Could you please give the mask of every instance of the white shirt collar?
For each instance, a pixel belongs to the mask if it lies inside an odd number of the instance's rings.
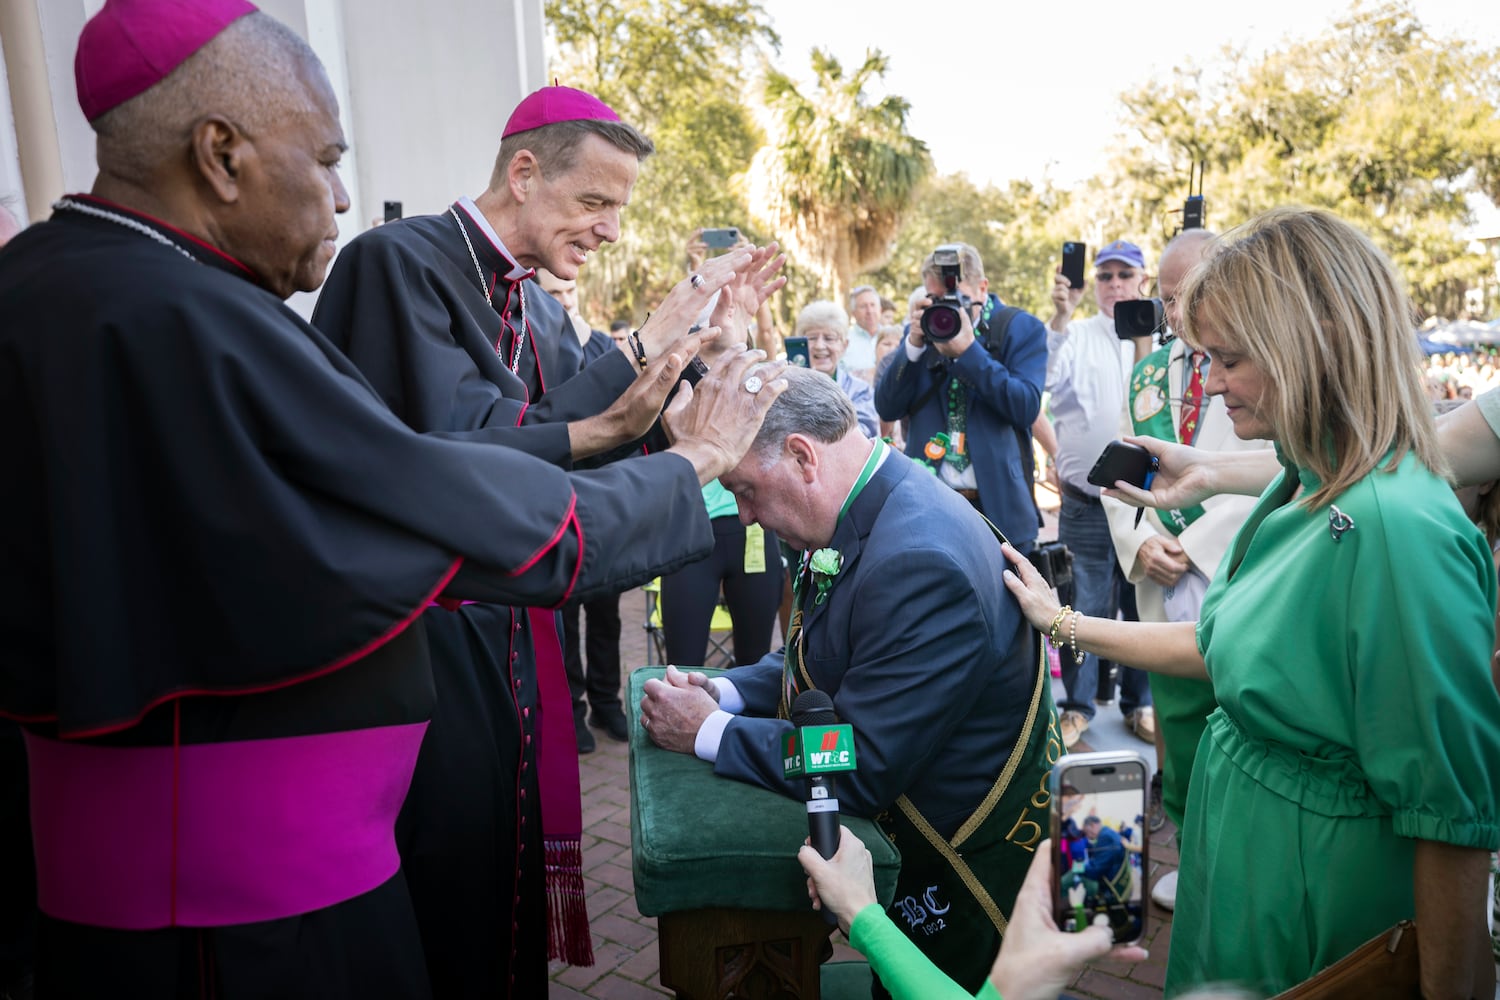
[[[513,282],[530,277],[534,270],[520,265],[509,251],[490,223],[470,197],[461,195],[457,203],[494,248],[511,266],[511,270],[505,276],[507,281]]]

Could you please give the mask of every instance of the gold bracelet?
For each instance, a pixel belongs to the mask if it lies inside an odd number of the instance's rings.
[[[1051,622],[1048,635],[1054,648],[1060,648],[1062,644],[1060,640],[1061,627],[1065,618],[1072,610],[1070,606],[1064,605],[1059,610]]]
[[[1072,614],[1072,618],[1070,626],[1070,632],[1069,645],[1072,646],[1075,665],[1081,666],[1084,661],[1084,654],[1079,647],[1076,638],[1076,633],[1079,615],[1075,610]]]

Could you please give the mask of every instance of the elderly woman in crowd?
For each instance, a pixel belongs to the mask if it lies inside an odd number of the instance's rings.
[[[1230,234],[1180,291],[1186,339],[1211,357],[1206,391],[1223,397],[1239,437],[1273,439],[1285,470],[1262,494],[1207,591],[1199,623],[1123,623],[1080,616],[1059,604],[1025,558],[1010,550],[1006,580],[1034,625],[1086,651],[1157,672],[1211,678],[1218,702],[1198,749],[1181,849],[1181,874],[1166,987],[1168,996],[1205,980],[1233,980],[1272,994],[1304,980],[1403,919],[1416,918],[1424,996],[1492,996],[1495,972],[1485,925],[1488,853],[1500,840],[1496,795],[1500,749],[1500,702],[1486,669],[1493,635],[1496,577],[1488,546],[1450,491],[1410,329],[1411,308],[1387,259],[1367,238],[1328,213],[1282,208]]]
[[[811,368],[832,376],[854,404],[859,425],[864,434],[871,439],[879,436],[879,419],[874,408],[873,389],[870,383],[848,372],[841,363],[848,344],[848,317],[844,310],[833,301],[819,300],[806,305],[798,315],[793,336],[807,337]]]

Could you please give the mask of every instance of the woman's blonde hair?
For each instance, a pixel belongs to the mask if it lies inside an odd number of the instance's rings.
[[[1199,332],[1210,327],[1225,350],[1249,358],[1264,374],[1268,390],[1260,404],[1288,458],[1318,475],[1322,485],[1301,501],[1310,509],[1326,504],[1375,469],[1389,451],[1392,470],[1410,449],[1432,472],[1447,478],[1447,465],[1440,452],[1413,331],[1413,310],[1388,259],[1367,237],[1329,212],[1279,207],[1224,235],[1180,289],[1185,341],[1199,347]]]

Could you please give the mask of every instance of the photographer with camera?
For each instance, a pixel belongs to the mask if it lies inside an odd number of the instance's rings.
[[[923,261],[922,277],[930,296],[876,386],[874,403],[883,421],[910,418],[906,454],[924,464],[984,514],[1024,553],[1035,544],[1039,520],[1032,495],[1030,426],[1038,414],[1047,358],[1046,331],[1037,317],[1004,303],[990,292],[978,251],[966,244],[946,244]]]
[[[1055,276],[1051,295],[1056,310],[1049,324],[1046,387],[1051,394],[1052,426],[1038,428],[1038,436],[1054,457],[1061,498],[1058,538],[1073,554],[1074,607],[1083,615],[1112,618],[1119,609],[1122,589],[1129,586],[1120,569],[1098,488],[1087,481],[1089,471],[1107,443],[1117,435],[1132,367],[1150,352],[1151,336],[1133,339],[1117,337],[1115,323],[1116,305],[1141,298],[1147,279],[1142,250],[1131,243],[1118,239],[1102,248],[1095,258],[1094,292],[1100,312],[1095,316],[1068,322],[1085,290],[1071,287],[1060,269]],[[1097,656],[1088,653],[1080,664],[1071,654],[1060,658],[1065,692],[1060,723],[1066,747],[1073,747],[1094,716],[1100,666]],[[1122,664],[1119,701],[1128,728],[1146,742],[1154,742],[1155,720],[1146,674]]]

